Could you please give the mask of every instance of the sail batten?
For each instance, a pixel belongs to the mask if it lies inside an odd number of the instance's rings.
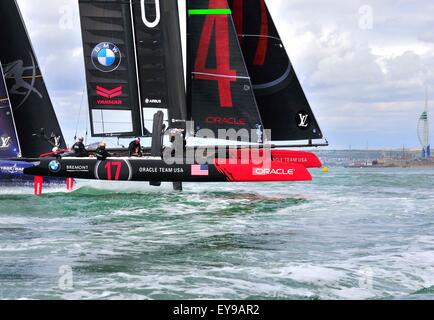
[[[273,141],[289,141],[323,139],[323,136],[313,112],[299,81],[270,13],[264,0],[227,0],[234,16],[237,33],[247,67],[252,81],[256,99],[265,128],[271,130]]]

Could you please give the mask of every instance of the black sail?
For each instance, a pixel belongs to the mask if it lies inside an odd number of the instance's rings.
[[[140,95],[145,131],[151,131],[154,114],[162,110],[171,127],[173,125],[172,120],[186,120],[185,88],[180,28],[178,7],[177,0],[132,0],[133,8],[135,45],[137,54]]]
[[[7,91],[6,84],[4,80],[3,71],[0,63],[0,159],[16,157],[20,155],[19,143],[14,122],[12,110],[10,103],[9,97]]]
[[[259,109],[265,128],[272,130],[272,140],[278,141],[323,139],[322,133],[288,56],[275,25],[264,0],[228,0],[232,11],[237,32],[249,73],[251,77]]]
[[[133,40],[131,8],[130,2],[125,0],[79,0],[80,15],[81,23],[90,114],[93,137],[105,137],[116,136],[121,137],[142,136],[142,123],[139,105],[135,52],[135,45]]]
[[[123,137],[152,135],[152,122],[155,112],[163,111],[166,121],[185,120],[186,116],[185,96],[180,29],[177,0],[79,0],[89,101],[93,136],[114,136]]]
[[[37,157],[42,154],[51,151],[52,146],[43,139],[33,136],[41,132],[41,128],[44,128],[47,135],[55,134],[61,137],[61,143],[60,147],[64,148],[65,144],[60,127],[47,90],[32,46],[19,9],[15,0],[0,1],[0,12],[2,12],[2,17],[0,20],[0,42],[2,45],[2,50],[0,50],[0,56],[7,85],[9,96],[13,111],[17,131],[21,146],[21,152],[23,157]]]
[[[196,130],[203,129],[212,129],[216,135],[219,129],[256,129],[262,131],[262,122],[255,99],[252,86],[238,41],[231,13],[226,0],[188,0],[187,4],[188,36],[188,72],[187,101],[189,116],[195,123]]]

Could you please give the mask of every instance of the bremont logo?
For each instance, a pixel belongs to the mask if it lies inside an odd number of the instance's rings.
[[[9,137],[1,137],[0,140],[0,149],[6,149],[10,147],[11,143],[11,138]]]
[[[89,166],[85,165],[67,165],[66,168],[67,171],[70,172],[88,172],[89,170]]]

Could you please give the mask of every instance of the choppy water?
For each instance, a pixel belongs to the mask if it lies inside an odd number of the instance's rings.
[[[185,193],[172,193],[169,188],[161,190],[139,185],[123,185],[120,191],[103,191],[85,186],[70,194],[54,189],[40,199],[29,195],[30,189],[0,188],[0,298],[51,299],[205,299],[378,299],[389,298],[434,299],[434,170],[382,169],[332,169],[328,175],[315,170],[315,182],[296,184],[226,184],[186,185]]]

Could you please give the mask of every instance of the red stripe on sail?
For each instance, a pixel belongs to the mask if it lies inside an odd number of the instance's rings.
[[[195,66],[195,79],[217,81],[220,100],[220,106],[223,108],[233,108],[233,103],[231,89],[231,82],[236,81],[236,70],[230,70],[230,57],[229,34],[229,22],[228,15],[207,15],[201,35]],[[213,33],[213,29],[215,29],[216,47],[216,69],[210,69],[206,67],[206,64]],[[227,0],[210,0],[209,9],[218,9],[227,8]]]
[[[233,14],[234,22],[238,36],[239,40],[241,46],[242,45],[242,41],[243,27],[243,19],[244,15],[243,10],[243,1],[245,0],[234,0],[233,9]]]
[[[255,58],[254,60],[254,64],[259,66],[263,66],[265,63],[266,56],[268,47],[268,34],[269,30],[268,25],[268,19],[266,5],[264,1],[265,0],[259,0],[260,4],[261,16],[261,23],[260,36],[258,41],[258,45]]]

